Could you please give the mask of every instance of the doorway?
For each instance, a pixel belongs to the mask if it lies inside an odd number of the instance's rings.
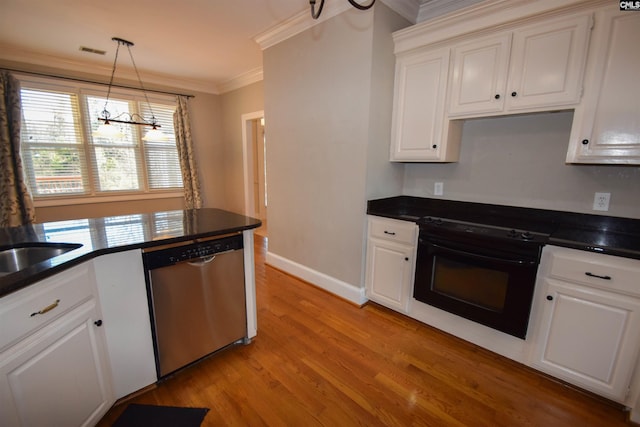
[[[263,221],[263,225],[262,229],[266,229],[268,196],[267,195],[266,156],[266,141],[264,129],[264,111],[258,111],[256,112],[242,115],[243,150],[244,166],[245,215],[257,218]]]

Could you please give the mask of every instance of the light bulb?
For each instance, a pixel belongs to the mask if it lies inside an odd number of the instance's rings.
[[[120,132],[119,128],[115,126],[108,122],[99,125],[97,129],[93,134],[93,136],[105,138],[122,138],[124,135]]]
[[[149,141],[162,142],[166,141],[170,138],[160,130],[154,127],[148,131],[142,139],[145,141]]]

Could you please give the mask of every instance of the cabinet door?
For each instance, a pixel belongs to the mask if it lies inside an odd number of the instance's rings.
[[[449,116],[464,115],[472,115],[477,113],[498,112],[502,111],[504,107],[505,92],[511,40],[511,33],[458,45],[453,50],[453,66],[449,112]]]
[[[407,245],[403,245],[392,242],[375,239],[369,239],[367,247],[367,261],[366,284],[367,296],[372,300],[391,308],[404,312],[408,311],[409,294],[413,278],[413,269],[415,248]]]
[[[442,132],[445,128],[445,101],[449,64],[449,48],[436,50],[414,52],[399,56],[396,61],[396,69],[390,161],[450,161],[447,157],[446,142]]]
[[[142,261],[141,250],[133,250],[100,256],[93,260],[104,323],[104,328],[112,374],[112,384],[115,398],[118,399],[143,388],[157,381],[146,286]]]
[[[94,426],[113,403],[112,399],[102,331],[94,322],[98,319],[94,300],[86,303],[0,354],[0,424],[7,427],[20,426]]]
[[[544,297],[540,327],[535,339],[536,345],[533,365],[541,370],[613,400],[621,402],[625,399],[640,345],[640,303],[639,299],[564,282],[546,279]]]
[[[584,98],[575,111],[567,159],[567,163],[636,164],[640,164],[640,84],[638,84],[638,74],[640,70],[640,49],[635,45],[640,38],[640,13],[619,11],[617,5],[597,13],[587,73]]]
[[[577,17],[561,19],[544,24],[537,24],[514,32],[506,105],[507,110],[525,110],[543,107],[548,110],[556,106],[576,105],[579,101],[582,91],[583,72],[585,66],[592,19],[590,15],[584,15]]]

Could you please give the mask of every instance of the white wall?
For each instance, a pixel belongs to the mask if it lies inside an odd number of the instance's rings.
[[[225,209],[242,214],[245,213],[244,199],[243,148],[241,118],[243,114],[264,110],[263,82],[261,81],[224,94],[220,96],[222,112],[221,131],[222,136],[221,140],[220,151],[215,154],[218,159],[216,167],[223,173],[225,180],[217,187],[224,193],[219,205]]]
[[[640,218],[640,167],[620,166],[566,165],[565,159],[573,114],[568,112],[469,120],[464,123],[460,159],[458,163],[444,164],[413,164],[405,166],[404,194],[416,196],[433,197],[434,181],[444,182],[444,198],[448,199],[489,203],[636,218]],[[594,192],[611,192],[610,211],[602,213],[592,210]]]
[[[368,13],[352,9],[263,51],[267,152],[269,253],[303,268],[318,273],[342,286],[362,288],[363,245],[368,179],[376,175],[370,171],[378,166],[380,156],[368,153],[372,142],[382,145],[375,152],[388,151],[392,89],[393,62],[391,31],[407,24],[381,3]],[[401,174],[394,165],[388,165],[387,153],[382,167],[395,170],[395,183],[385,188],[386,196],[400,192]],[[387,42],[374,54],[374,25],[380,25]],[[372,72],[373,65],[390,67],[378,74]],[[380,21],[374,24],[374,14],[383,14]],[[381,93],[375,87],[381,82]],[[383,171],[379,177],[389,175]]]
[[[367,184],[366,193],[367,199],[373,199],[401,194],[404,170],[403,164],[389,162],[390,142],[390,134],[392,115],[395,66],[394,44],[391,36],[392,32],[411,24],[390,9],[377,5],[374,14],[373,45],[371,71],[371,94],[369,110],[369,135],[367,169]]]

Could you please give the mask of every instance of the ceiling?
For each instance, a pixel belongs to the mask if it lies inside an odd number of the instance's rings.
[[[131,49],[143,82],[166,82],[170,76],[177,86],[210,93],[221,93],[230,82],[244,77],[261,76],[262,53],[256,37],[296,17],[309,20],[309,0],[111,0],[107,2],[80,0],[0,0],[0,59],[10,61],[82,71],[90,70],[108,76],[111,69],[117,44],[111,37],[119,37],[136,43]],[[392,7],[395,2],[411,14],[416,11],[414,19],[403,15],[414,22],[420,8],[436,2],[456,3],[452,0],[381,0]],[[123,69],[131,69],[131,62],[126,50],[120,49],[117,74]],[[326,0],[324,16],[333,3],[347,4],[346,0]],[[103,55],[81,51],[81,46],[107,52]]]

